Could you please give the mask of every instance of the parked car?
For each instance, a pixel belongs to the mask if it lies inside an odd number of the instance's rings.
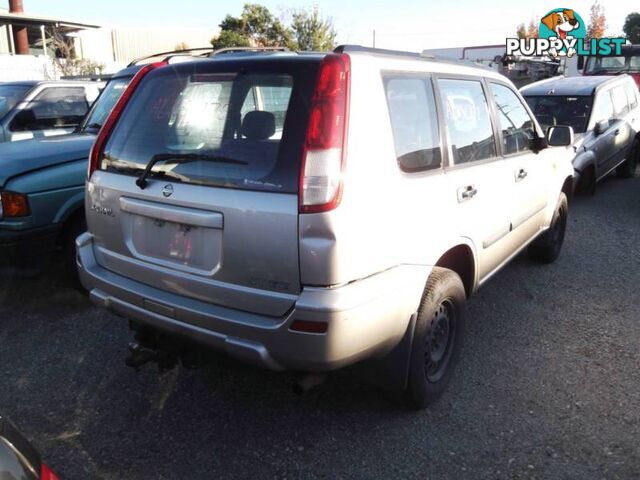
[[[621,47],[621,56],[614,55],[602,56],[588,56],[582,74],[587,76],[594,75],[616,75],[629,74],[634,80],[637,86],[640,87],[640,45],[626,45]]]
[[[60,248],[64,250],[71,273],[77,275],[75,267],[75,238],[86,229],[84,217],[84,188],[88,155],[99,129],[139,66],[124,70],[113,76],[83,122],[74,132],[69,134],[0,144],[0,250],[5,260],[10,259],[12,263],[32,262],[39,254]]]
[[[573,162],[577,187],[579,191],[593,193],[598,182],[615,169],[621,178],[629,178],[633,176],[640,156],[640,95],[632,78],[627,75],[616,76],[558,77],[531,84],[520,90],[543,128],[558,125],[570,125],[576,134],[574,141],[575,156]]]
[[[24,436],[5,418],[0,415],[0,478],[10,480],[59,480],[56,475],[41,459],[39,454]]]
[[[72,132],[79,125],[104,86],[104,82],[48,81],[21,81],[15,82],[0,83],[0,142],[4,142],[53,136]]]
[[[546,148],[571,144],[571,127],[549,128],[546,138],[517,89],[504,77],[488,69],[406,53],[345,46],[330,54],[260,53],[170,65],[154,64],[140,70],[101,131],[91,153],[86,198],[88,232],[77,238],[79,275],[94,302],[130,319],[137,336],[128,363],[137,367],[152,359],[167,368],[179,360],[192,364],[193,344],[223,352],[270,369],[325,373],[367,359],[375,359],[416,406],[423,407],[441,395],[459,354],[464,333],[466,298],[527,246],[533,260],[552,263],[558,256],[563,242],[573,172],[567,148]]]

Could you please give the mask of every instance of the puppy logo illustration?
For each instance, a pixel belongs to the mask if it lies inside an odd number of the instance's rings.
[[[586,35],[586,31],[584,23],[578,14],[572,9],[561,8],[552,11],[542,17],[539,29],[540,38],[546,38],[550,40],[559,40],[566,44],[565,40],[570,42],[574,39],[583,39]],[[547,54],[553,58],[561,56],[573,57],[577,53],[576,48],[574,46],[566,48],[562,48],[550,47]]]
[[[562,57],[587,56],[601,55],[599,56],[621,55],[621,50],[626,41],[625,37],[609,38],[596,38],[586,39],[586,24],[576,11],[566,8],[557,8],[542,16],[538,28],[538,38],[525,38],[506,38],[506,56],[513,56],[533,57],[548,56],[554,60],[558,60]]]

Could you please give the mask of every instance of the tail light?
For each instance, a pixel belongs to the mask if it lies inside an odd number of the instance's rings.
[[[348,117],[350,73],[350,58],[344,54],[329,54],[323,59],[312,101],[310,117],[304,146],[299,195],[300,213],[313,213],[331,210],[337,207],[341,198],[343,186],[343,171],[346,148],[346,133]]]
[[[94,143],[89,156],[88,171],[87,178],[90,178],[93,172],[97,169],[107,141],[115,126],[122,112],[126,106],[137,87],[145,76],[151,71],[162,66],[167,65],[167,62],[159,62],[146,65],[140,69],[132,79],[128,86],[125,90],[107,118],[100,130]]]

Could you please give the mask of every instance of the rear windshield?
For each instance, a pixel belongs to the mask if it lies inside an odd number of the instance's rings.
[[[224,67],[227,62],[211,61],[206,64],[182,64],[163,68],[150,73],[140,85],[123,113],[106,146],[102,165],[103,169],[138,175],[150,161],[156,161],[149,178],[164,178],[172,181],[223,187],[297,193],[300,157],[308,116],[307,110],[315,76],[315,64],[313,72],[298,68],[287,68],[288,62],[281,64],[242,66],[236,62]]]
[[[587,57],[587,62],[585,68],[585,73],[597,75],[598,74],[618,74],[630,72],[640,72],[640,55],[628,55],[624,56],[610,56],[604,57],[596,56]]]
[[[17,104],[30,89],[30,86],[14,85],[8,85],[4,86],[0,85],[0,118],[2,117]]]
[[[548,127],[557,125],[572,126],[575,133],[584,133],[587,127],[593,102],[592,97],[588,96],[525,96],[526,100],[541,126],[545,131]]]

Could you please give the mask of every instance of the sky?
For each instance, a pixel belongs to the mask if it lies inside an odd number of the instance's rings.
[[[292,10],[311,7],[315,2],[323,15],[332,18],[338,34],[337,42],[372,46],[374,29],[376,31],[376,47],[416,51],[425,49],[497,44],[503,44],[506,37],[513,37],[517,25],[533,18],[536,22],[550,10],[561,7],[575,9],[587,22],[592,0],[573,0],[560,5],[557,1],[539,0],[444,0],[320,0],[314,1],[288,0],[183,0],[171,2],[162,0],[23,0],[26,13],[55,16],[113,27],[154,27],[211,28],[212,34],[226,14],[239,15],[245,2],[262,3],[275,14],[285,18]],[[625,16],[632,11],[631,2],[620,0],[600,0],[607,17],[607,34],[611,36],[621,35]],[[8,6],[8,0],[0,0],[0,6]]]

